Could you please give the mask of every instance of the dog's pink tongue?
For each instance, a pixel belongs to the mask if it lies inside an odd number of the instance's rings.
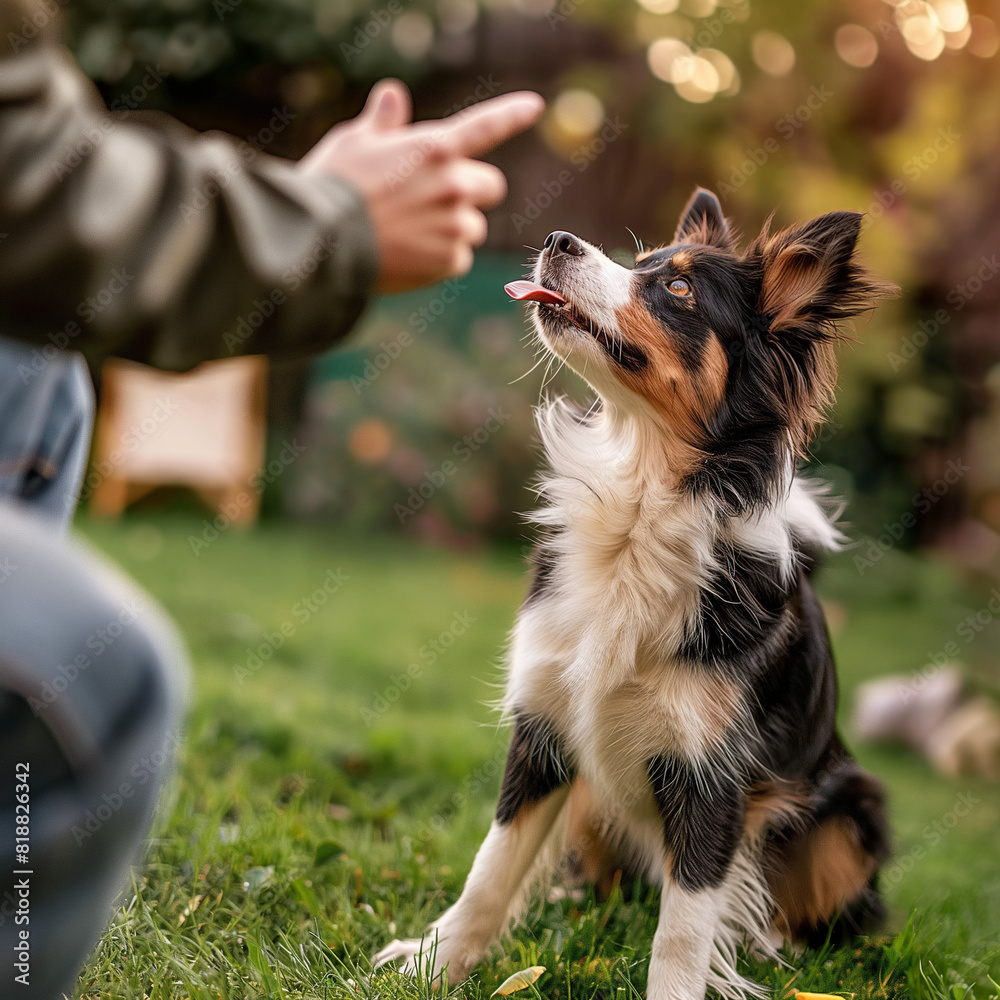
[[[520,301],[535,301],[550,304],[562,304],[566,302],[564,296],[535,282],[527,280],[518,280],[505,285],[504,290],[511,298]]]

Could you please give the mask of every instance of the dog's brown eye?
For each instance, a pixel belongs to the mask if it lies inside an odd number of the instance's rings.
[[[684,278],[676,278],[670,282],[668,289],[674,294],[680,296],[687,296],[691,294],[691,289],[689,284]]]

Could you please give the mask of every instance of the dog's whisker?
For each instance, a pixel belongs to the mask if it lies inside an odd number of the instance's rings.
[[[545,355],[543,353],[533,366],[524,373],[511,381],[507,385],[513,385],[530,375],[538,368],[545,359]]]

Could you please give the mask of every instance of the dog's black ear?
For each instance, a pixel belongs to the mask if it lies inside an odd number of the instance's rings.
[[[898,293],[896,286],[875,278],[855,257],[863,217],[861,213],[842,211],[829,213],[771,236],[767,224],[747,255],[758,256],[763,270],[757,310],[772,332],[797,330],[823,337],[833,336],[838,321],[866,312],[882,300]]]
[[[770,390],[784,411],[784,418],[797,448],[802,451],[832,401],[836,383],[836,367],[833,345],[841,321],[868,311],[880,301],[898,294],[897,286],[877,278],[858,261],[856,251],[863,216],[855,212],[832,212],[771,236],[769,222],[746,252],[745,259],[758,268],[761,278],[756,310],[769,347]]]
[[[727,249],[731,247],[733,240],[729,224],[724,215],[721,204],[714,193],[699,187],[692,195],[682,213],[673,239],[674,243],[698,243]]]

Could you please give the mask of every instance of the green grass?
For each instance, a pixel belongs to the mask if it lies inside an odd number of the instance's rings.
[[[174,615],[187,637],[194,666],[194,698],[178,776],[161,811],[157,840],[79,983],[81,998],[361,998],[396,1000],[431,996],[429,986],[390,972],[369,976],[367,957],[393,937],[418,933],[456,897],[493,812],[507,740],[491,710],[505,636],[526,585],[519,553],[512,550],[458,554],[283,525],[266,525],[248,534],[230,530],[195,557],[188,541],[201,523],[180,517],[106,524],[83,520],[83,532],[132,572]],[[903,750],[862,750],[861,757],[890,787],[898,857],[887,886],[893,914],[885,933],[849,948],[787,956],[787,968],[746,961],[746,971],[783,998],[796,989],[883,998],[986,999],[1000,977],[999,792],[979,781],[947,782]],[[605,900],[538,902],[522,926],[464,983],[446,987],[467,1000],[485,999],[505,976],[530,964],[547,966],[532,993],[535,997],[628,1000],[645,988],[645,964],[656,915],[655,893],[636,885]],[[846,556],[825,569],[819,587],[841,625],[835,638],[846,693],[867,675],[917,669],[952,637],[961,618],[981,604],[941,566],[893,553],[862,578]],[[332,572],[344,582],[314,614],[302,603]],[[257,668],[250,651],[285,624],[292,633]],[[998,648],[992,625],[969,648],[969,659],[988,661]],[[950,813],[960,793],[972,794],[976,804],[952,826]]]

